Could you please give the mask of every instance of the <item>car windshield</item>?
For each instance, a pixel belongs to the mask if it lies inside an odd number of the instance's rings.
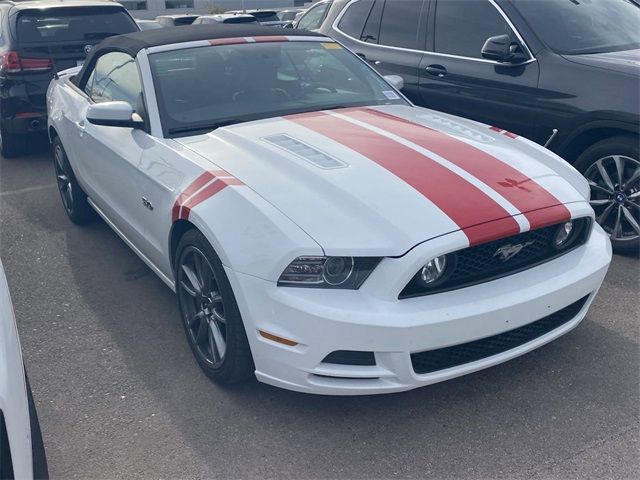
[[[284,12],[279,12],[278,15],[279,20],[284,21],[293,21],[299,11],[282,11]]]
[[[175,50],[151,54],[149,58],[165,134],[169,136],[182,136],[215,129],[220,126],[254,120],[312,111],[369,105],[406,104],[405,100],[363,62],[337,43],[316,41],[292,41],[286,42],[233,44]]]
[[[514,4],[539,37],[554,51],[561,54],[580,54],[601,53],[640,48],[640,8],[631,0],[513,0]]]
[[[55,9],[38,11],[34,10],[25,11],[19,15],[17,22],[17,36],[20,43],[25,44],[65,41],[87,41],[100,40],[110,36],[133,32],[138,30],[133,20],[122,8],[89,8],[85,7],[77,8],[66,7]]]

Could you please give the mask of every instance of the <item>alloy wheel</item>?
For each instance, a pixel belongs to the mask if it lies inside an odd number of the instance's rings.
[[[182,317],[191,342],[200,358],[215,367],[219,367],[224,361],[227,349],[226,322],[224,307],[224,303],[214,271],[209,261],[201,251],[193,246],[183,249],[178,266],[177,277],[177,287]]]
[[[73,190],[70,173],[67,169],[63,151],[61,145],[56,145],[54,149],[54,161],[57,184],[65,210],[70,214],[73,212]]]
[[[624,242],[637,241],[640,236],[640,161],[624,155],[611,155],[599,159],[586,170],[585,175],[591,188],[591,205],[595,211],[597,221],[610,236],[613,241]]]

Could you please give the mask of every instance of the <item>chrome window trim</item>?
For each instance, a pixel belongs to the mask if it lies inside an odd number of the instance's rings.
[[[379,44],[367,43],[355,38],[341,30],[338,26],[348,8],[352,5],[361,0],[352,0],[345,5],[334,21],[331,28],[342,35],[359,44],[371,47],[376,47],[393,50],[434,55],[451,58],[455,58],[472,61],[497,65],[502,65],[506,66],[511,64],[499,62],[491,60],[443,53],[427,50],[410,49]],[[486,0],[492,4],[504,19],[515,34],[517,38],[525,48],[525,52],[530,59],[517,64],[513,64],[513,66],[524,65],[538,61],[532,53],[529,47],[511,21],[494,0]],[[429,0],[433,2],[438,0]]]
[[[332,29],[354,41],[362,45],[371,46],[389,49],[399,51],[419,53],[425,53],[425,50],[413,49],[384,45],[377,43],[376,44],[364,42],[349,35],[344,32],[337,27],[346,12],[352,5],[361,0],[351,0],[348,4],[344,6],[334,21],[332,25]]]
[[[488,0],[501,15],[515,34],[519,41],[524,46],[525,52],[529,57],[530,60],[535,58],[532,53],[529,47],[523,38],[510,19],[504,12],[501,7],[497,4],[495,0]]]

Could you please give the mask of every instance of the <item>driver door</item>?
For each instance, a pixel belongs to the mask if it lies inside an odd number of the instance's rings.
[[[145,227],[144,220],[149,208],[143,204],[140,190],[139,167],[143,152],[152,145],[153,141],[145,130],[124,127],[102,126],[89,123],[84,116],[76,126],[80,139],[78,157],[83,179],[90,197],[115,226],[123,234],[133,243],[139,246],[143,244]],[[97,61],[84,89],[91,102],[126,101],[135,107],[142,97],[142,84],[135,59],[123,52],[110,52],[100,57]]]

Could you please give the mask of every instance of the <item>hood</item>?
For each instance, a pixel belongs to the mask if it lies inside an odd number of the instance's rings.
[[[640,74],[640,49],[628,50],[593,54],[571,55],[564,55],[565,58],[573,62],[589,66],[597,67],[619,72],[634,75],[636,76]]]
[[[263,120],[221,128],[207,135],[176,139],[179,143],[230,173],[281,211],[319,243],[329,255],[345,254],[374,255],[401,255],[419,243],[458,230],[463,230],[472,245],[558,221],[569,216],[562,204],[585,200],[552,166],[559,160],[503,132],[492,131],[489,127],[420,108],[405,106],[387,106],[372,108],[344,109]]]

